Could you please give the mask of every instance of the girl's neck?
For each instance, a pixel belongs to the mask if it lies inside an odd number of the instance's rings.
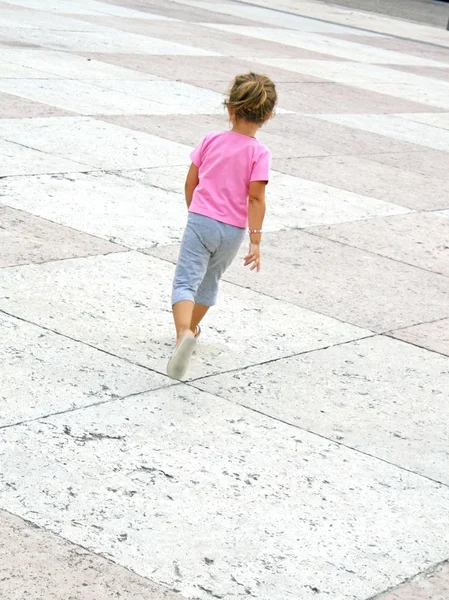
[[[231,131],[243,135],[250,137],[255,137],[260,125],[246,121],[241,119],[232,123],[232,127]]]

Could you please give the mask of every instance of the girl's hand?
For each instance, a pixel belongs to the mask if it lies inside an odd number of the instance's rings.
[[[244,259],[244,267],[251,265],[251,271],[256,270],[258,273],[260,270],[260,264],[261,260],[260,255],[260,244],[250,243],[249,251],[247,255]]]

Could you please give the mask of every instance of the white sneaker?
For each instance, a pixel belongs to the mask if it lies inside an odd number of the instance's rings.
[[[184,379],[189,367],[190,360],[196,344],[196,337],[186,336],[181,341],[174,351],[174,352],[168,363],[167,370],[167,374],[171,379],[180,380]]]

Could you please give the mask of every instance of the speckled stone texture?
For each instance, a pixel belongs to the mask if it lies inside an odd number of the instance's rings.
[[[449,45],[447,31],[309,0],[16,0],[0,1],[0,598],[6,600],[443,600],[449,599],[449,455],[447,449],[449,379]],[[217,305],[207,315],[184,383],[167,378],[166,365],[176,343],[169,294],[187,213],[183,189],[191,151],[207,132],[229,127],[223,99],[235,74],[248,71],[265,72],[276,82],[279,100],[275,115],[257,134],[273,154],[262,248],[262,271],[256,274],[243,267],[246,242],[222,282]]]
[[[109,560],[88,552],[85,548],[68,542],[62,538],[4,511],[0,511],[0,526],[2,534],[2,543],[0,547],[0,594],[9,600],[22,600],[29,598],[35,600],[59,600],[63,598],[70,598],[88,600],[113,600],[121,597],[136,600],[182,600],[181,596],[153,583],[149,579],[140,577],[128,570],[115,564]],[[57,585],[49,586],[49,576],[53,578]]]
[[[0,451],[9,464],[8,473],[0,474],[1,505],[66,538],[101,553],[144,576],[178,590],[188,598],[255,596],[264,600],[311,599],[332,594],[336,600],[368,598],[391,582],[397,583],[440,560],[449,552],[449,489],[394,466],[209,395],[184,386],[156,392],[11,428],[0,439]]]

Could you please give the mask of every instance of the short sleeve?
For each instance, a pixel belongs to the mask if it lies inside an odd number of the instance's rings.
[[[253,166],[250,179],[251,182],[256,181],[262,181],[267,182],[269,181],[269,177],[271,165],[271,153],[269,150],[265,150],[259,157]]]
[[[190,157],[191,160],[194,165],[199,168],[201,165],[203,161],[203,152],[208,140],[209,140],[210,134],[207,134],[203,139],[199,145],[191,152]]]

